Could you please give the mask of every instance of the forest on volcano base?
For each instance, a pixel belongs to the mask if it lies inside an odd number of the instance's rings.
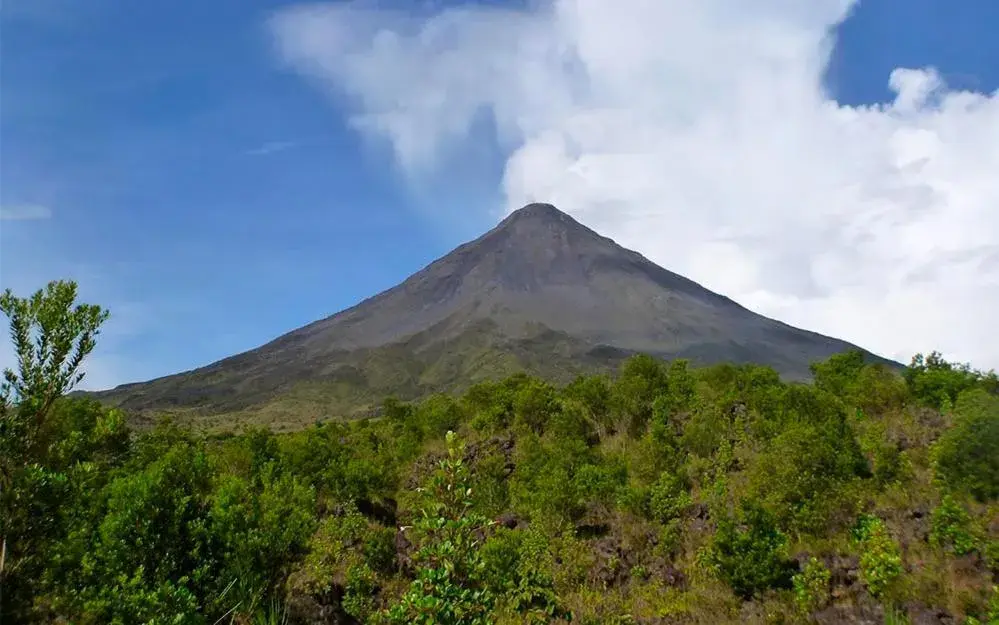
[[[67,397],[107,315],[99,307],[77,305],[75,284],[55,281],[32,297],[2,296],[19,365],[5,374],[0,420],[0,589],[2,623],[726,623],[999,623],[999,381],[996,374],[949,362],[937,354],[917,355],[901,374],[852,350],[813,364],[811,384],[785,382],[767,366],[724,364],[702,368],[637,354],[612,376],[588,375],[562,386],[523,374],[476,384],[460,395],[437,394],[413,404],[385,398],[380,418],[316,423],[294,433],[276,434],[259,427],[221,434],[201,432],[163,420],[151,428],[131,429],[126,413],[87,397]]]

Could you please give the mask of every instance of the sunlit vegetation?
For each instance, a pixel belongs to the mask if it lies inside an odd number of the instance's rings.
[[[154,429],[131,430],[125,414],[86,398],[67,397],[107,315],[95,306],[77,306],[73,283],[54,283],[26,300],[6,292],[0,303],[10,322],[19,368],[5,373],[0,412],[0,614],[2,623],[155,624],[276,623],[677,623],[918,622],[929,613],[967,624],[999,622],[999,391],[996,375],[945,361],[939,354],[916,356],[902,375],[848,352],[813,366],[813,384],[785,383],[768,367],[723,365],[703,369],[636,355],[613,377],[582,377],[562,389],[525,375],[476,385],[459,397],[439,395],[413,405],[386,398],[379,418],[318,424],[279,436],[261,428],[210,436],[162,420]]]

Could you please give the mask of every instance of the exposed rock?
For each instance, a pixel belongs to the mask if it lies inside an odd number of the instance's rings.
[[[852,590],[859,584],[860,579],[859,560],[857,556],[851,555],[834,555],[825,558],[825,564],[830,572],[830,581],[833,597],[843,596]]]
[[[360,622],[344,612],[338,600],[333,603],[324,603],[322,598],[310,595],[296,595],[288,598],[286,602],[288,625],[360,625]]]
[[[396,559],[399,570],[405,573],[410,573],[413,569],[413,555],[415,548],[413,544],[407,536],[405,530],[399,529],[395,535],[395,539]]]
[[[645,561],[641,559],[643,554],[638,550],[626,548],[619,537],[611,535],[590,542],[590,548],[595,556],[593,564],[587,574],[590,582],[603,587],[611,587],[621,585],[629,581],[636,567],[641,566],[649,578],[658,579],[669,585],[682,588],[686,588],[686,577],[681,571],[661,557],[656,557]]]
[[[884,625],[884,610],[880,604],[865,594],[854,601],[836,602],[819,611],[812,614],[812,621],[818,625]]]
[[[356,501],[357,508],[360,513],[386,526],[392,526],[397,524],[397,502],[393,499],[389,498],[379,501],[375,501],[361,498]]]
[[[289,625],[361,625],[358,621],[344,611],[341,603],[344,591],[343,586],[333,582],[328,590],[317,592],[313,586],[299,573],[293,573],[288,579],[285,603]]]
[[[690,531],[699,533],[709,530],[711,525],[710,520],[710,511],[707,505],[703,503],[695,503],[687,509],[686,513],[690,518],[690,522],[689,527]]]
[[[955,625],[957,621],[954,617],[948,610],[941,608],[932,608],[921,603],[917,602],[911,602],[904,607],[909,619],[909,625]]]
[[[523,529],[527,527],[527,522],[514,513],[509,511],[501,514],[496,520],[497,525],[509,529]]]

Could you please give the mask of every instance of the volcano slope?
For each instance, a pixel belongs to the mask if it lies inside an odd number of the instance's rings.
[[[643,352],[664,358],[685,358],[702,365],[726,362],[767,364],[789,379],[808,379],[810,363],[854,347],[848,343],[766,318],[603,237],[549,204],[530,204],[512,213],[491,231],[443,256],[398,285],[345,310],[295,330],[257,348],[187,372],[100,392],[97,398],[119,406],[138,417],[165,412],[197,420],[205,427],[227,427],[236,422],[254,422],[284,429],[324,419],[371,414],[388,394],[411,400],[435,392],[457,391],[479,381],[524,371],[562,383],[581,373],[610,371],[631,353]]]

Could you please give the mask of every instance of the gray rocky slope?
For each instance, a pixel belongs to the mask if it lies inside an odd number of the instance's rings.
[[[333,384],[348,385],[409,396],[461,386],[457,377],[481,377],[493,369],[484,360],[511,360],[535,373],[556,378],[613,364],[628,353],[643,352],[667,358],[685,357],[699,364],[752,362],[769,365],[790,379],[807,379],[809,363],[854,347],[846,342],[790,326],[755,313],[602,237],[549,204],[530,204],[513,213],[492,230],[435,261],[400,284],[343,311],[286,334],[258,348],[196,370],[143,383],[126,385],[100,395],[116,403],[139,409],[188,406],[213,406],[219,410],[240,408],[267,400],[304,382]]]

